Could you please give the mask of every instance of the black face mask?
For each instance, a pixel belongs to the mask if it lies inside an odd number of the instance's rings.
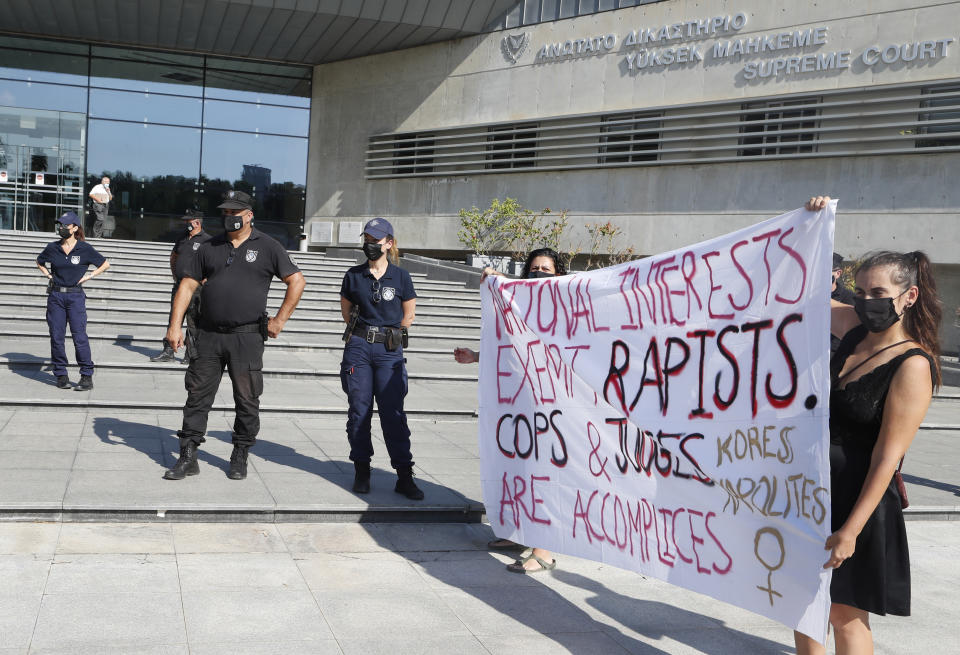
[[[364,242],[362,250],[369,261],[377,261],[383,254],[380,244],[376,242]]]
[[[854,297],[854,308],[862,324],[871,332],[877,333],[886,330],[900,320],[901,315],[897,314],[894,304],[894,298],[870,298]],[[904,294],[902,292],[897,298]]]
[[[544,271],[538,271],[530,271],[526,277],[529,279],[555,277],[555,273],[552,273]]]
[[[243,217],[239,215],[230,216],[228,215],[223,217],[223,225],[226,232],[233,232],[242,229],[243,225]]]
[[[71,232],[69,226],[62,226],[57,229],[57,231],[60,237],[64,239],[71,237]]]
[[[187,224],[185,229],[188,234],[192,233],[193,231],[193,227],[191,224]]]

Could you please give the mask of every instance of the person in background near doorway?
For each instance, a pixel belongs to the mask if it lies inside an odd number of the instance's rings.
[[[521,277],[525,279],[531,278],[552,277],[567,273],[562,257],[552,248],[542,248],[529,252]],[[507,565],[507,570],[519,574],[532,574],[552,570],[557,566],[550,550],[534,547],[527,556],[518,558],[515,562]],[[523,553],[528,547],[508,539],[497,538],[488,542],[487,547],[492,550],[509,552],[516,551]],[[455,360],[460,363],[473,363],[479,361],[480,352],[464,347],[459,347],[454,350]],[[481,282],[489,275],[503,275],[491,267],[487,267],[482,270]]]
[[[46,318],[50,335],[53,370],[58,388],[67,389],[71,386],[67,372],[67,360],[64,342],[67,324],[69,323],[77,361],[80,369],[80,380],[76,390],[87,391],[93,388],[92,378],[94,366],[86,330],[87,319],[85,302],[86,298],[82,285],[108,269],[110,264],[101,254],[85,241],[83,230],[78,217],[74,212],[66,212],[58,220],[56,226],[60,239],[50,242],[36,259],[37,266],[49,280]],[[90,264],[96,267],[94,271],[88,272]]]
[[[92,228],[92,235],[95,239],[111,235],[104,232],[108,214],[109,204],[113,197],[110,188],[110,177],[104,176],[101,180],[88,194],[92,201],[95,218]]]
[[[184,233],[179,236],[170,254],[170,266],[174,281],[171,293],[171,311],[178,287],[192,258],[203,243],[209,241],[212,237],[203,230],[203,213],[193,209],[187,209],[183,217],[184,225]],[[185,336],[185,348],[184,363],[188,362],[191,356],[193,338],[196,333],[196,320],[199,308],[199,299],[202,286],[198,286],[192,297],[186,313],[186,319],[188,330]],[[151,362],[166,362],[175,360],[175,353],[169,342],[164,338],[162,352],[152,357]]]

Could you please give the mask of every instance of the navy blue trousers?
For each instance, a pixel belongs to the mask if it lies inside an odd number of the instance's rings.
[[[341,377],[342,387],[348,398],[347,434],[351,448],[350,459],[356,462],[370,462],[374,453],[371,437],[371,424],[374,399],[376,404],[385,443],[393,469],[413,465],[410,447],[410,432],[403,406],[408,387],[402,347],[392,352],[386,350],[383,343],[369,344],[363,338],[353,335],[345,346],[341,366]]]
[[[52,290],[48,296],[46,317],[49,329],[54,376],[67,375],[67,359],[65,347],[66,326],[69,324],[77,362],[80,368],[80,375],[93,376],[94,366],[86,330],[87,319],[85,302],[86,298],[84,292],[66,293]]]

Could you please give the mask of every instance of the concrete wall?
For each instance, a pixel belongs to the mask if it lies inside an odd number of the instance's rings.
[[[578,171],[514,173],[365,181],[364,153],[371,134],[643,108],[909,82],[960,79],[960,43],[952,42],[945,56],[931,61],[868,66],[857,58],[868,47],[954,37],[960,20],[960,2],[918,2],[906,0],[851,0],[823,3],[777,3],[766,0],[677,0],[510,30],[530,33],[529,46],[514,64],[500,50],[504,32],[320,66],[315,69],[307,205],[308,222],[319,220],[336,223],[382,215],[391,217],[403,246],[413,250],[453,251],[462,249],[456,238],[459,208],[488,205],[492,198],[514,197],[530,208],[566,208],[573,220],[572,241],[584,238],[583,224],[600,218],[616,220],[639,253],[651,254],[714,236],[798,206],[813,193],[827,193],[840,199],[835,249],[850,258],[877,247],[926,250],[936,263],[948,314],[960,303],[960,186],[952,180],[960,162],[958,153],[739,162]],[[712,60],[708,54],[716,41],[826,25],[827,43],[802,52],[851,50],[855,63],[845,70],[748,81],[743,72],[745,63],[799,52],[789,51]],[[742,12],[748,17],[744,29],[683,43],[701,44],[706,59],[697,65],[677,65],[638,72],[627,66],[623,37],[631,30],[719,16],[733,16]],[[544,63],[534,61],[542,44],[617,33],[618,45],[606,53]]]

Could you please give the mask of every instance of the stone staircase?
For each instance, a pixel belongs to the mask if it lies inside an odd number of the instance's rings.
[[[477,367],[456,364],[451,354],[454,346],[480,347],[480,307],[478,290],[416,274],[417,318],[406,353],[409,378],[407,405],[421,485],[429,487],[426,502],[417,505],[392,492],[392,476],[382,443],[376,443],[374,493],[364,499],[348,492],[352,471],[344,428],[347,404],[339,379],[343,327],[339,303],[339,287],[344,270],[356,262],[315,253],[292,253],[308,281],[300,304],[279,338],[268,341],[264,357],[265,390],[260,402],[263,430],[251,454],[252,474],[247,481],[224,486],[225,492],[260,485],[247,503],[216,494],[202,502],[177,504],[176,497],[193,483],[161,483],[162,468],[176,460],[176,434],[185,397],[182,362],[152,363],[148,358],[160,351],[170,300],[169,244],[108,240],[89,241],[111,262],[111,269],[87,285],[88,332],[96,368],[92,392],[70,392],[55,388],[50,371],[48,330],[45,322],[46,280],[35,268],[35,257],[54,235],[1,231],[0,236],[0,459],[22,461],[20,469],[60,480],[70,447],[55,443],[79,425],[73,458],[58,505],[56,492],[46,488],[32,500],[23,489],[6,494],[0,480],[0,520],[40,514],[64,519],[162,515],[212,519],[228,515],[240,520],[287,517],[359,520],[388,514],[392,520],[478,520],[481,513],[475,425]],[[233,406],[230,379],[225,375],[211,415],[210,437],[202,452],[213,460],[228,458]],[[97,468],[76,469],[75,464],[102,450],[112,453],[116,472]],[[144,488],[126,497],[114,482],[135,472]],[[285,285],[275,280],[269,296],[268,309],[273,314],[282,301]],[[83,478],[99,478],[102,486],[89,486],[81,503],[71,502]],[[71,380],[78,378],[68,333],[67,351],[72,364]],[[223,473],[202,465],[200,480]],[[129,459],[133,472],[118,464]],[[32,444],[26,437],[32,430],[37,436]]]

